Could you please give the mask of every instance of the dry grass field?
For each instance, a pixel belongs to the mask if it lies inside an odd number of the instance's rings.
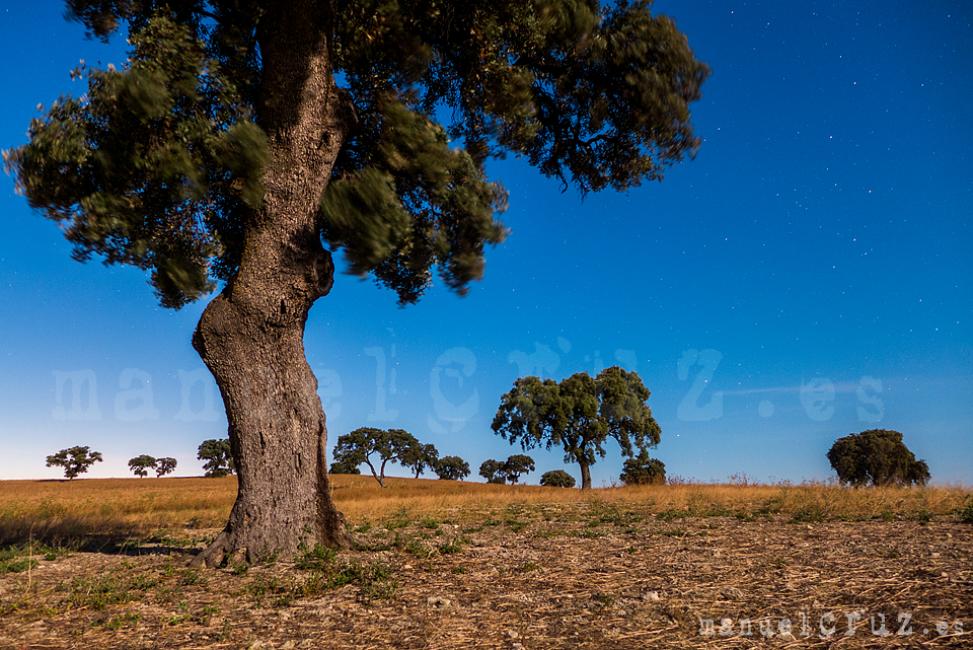
[[[143,479],[0,482],[0,647],[27,648],[470,648],[531,648],[973,647],[973,494],[961,488],[893,489],[845,489],[833,486],[677,485],[580,491],[524,486],[515,487],[392,478],[384,491],[369,477],[338,476],[333,491],[356,536],[357,549],[336,554],[313,548],[295,561],[212,570],[190,568],[189,559],[220,527],[234,498],[235,479]]]

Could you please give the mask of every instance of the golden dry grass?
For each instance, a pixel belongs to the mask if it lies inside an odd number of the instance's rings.
[[[851,489],[828,485],[713,485],[693,484],[596,489],[584,494],[579,490],[523,486],[507,486],[434,480],[388,479],[384,490],[369,476],[333,476],[333,493],[340,508],[353,524],[378,521],[404,512],[412,515],[435,514],[454,518],[479,517],[509,504],[556,504],[613,503],[635,506],[644,511],[674,518],[684,516],[732,516],[742,519],[776,516],[798,521],[881,520],[928,520],[954,517],[972,497],[969,489],[956,487]],[[0,481],[0,545],[23,542],[30,538],[56,543],[76,543],[220,526],[225,521],[236,491],[235,477],[217,479],[195,478],[137,479],[93,479],[68,481]]]
[[[677,485],[580,491],[526,486],[515,487],[392,478],[384,491],[369,477],[337,476],[334,497],[354,526],[356,548],[338,553],[313,548],[296,559],[203,571],[188,567],[188,559],[217,532],[233,502],[235,479],[144,479],[0,482],[0,538],[19,544],[0,548],[0,647],[197,648],[398,648],[412,650],[603,648],[795,647],[827,648],[970,647],[973,639],[973,527],[966,523],[973,499],[968,488],[847,489],[831,486]],[[863,622],[855,636],[780,635],[764,640],[734,630],[731,636],[704,636],[702,619],[770,620],[834,614],[841,622],[849,612],[880,613],[894,623],[900,611],[915,612],[916,636],[875,637]],[[123,552],[75,552],[37,544],[42,541],[73,543],[131,541]]]

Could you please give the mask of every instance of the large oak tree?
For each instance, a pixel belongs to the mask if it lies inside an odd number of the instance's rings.
[[[577,373],[560,382],[529,376],[517,379],[511,390],[504,394],[492,424],[493,431],[512,444],[520,444],[523,449],[562,447],[565,462],[578,462],[582,478],[582,489],[591,489],[590,466],[606,455],[605,443],[611,438],[616,441],[624,457],[632,458],[636,452],[647,454],[647,449],[658,444],[661,438],[661,430],[646,402],[651,394],[637,374],[615,366],[603,370],[594,378],[585,372]]]
[[[342,250],[351,273],[371,276],[394,291],[402,303],[414,303],[431,283],[434,268],[447,286],[461,294],[484,272],[483,249],[502,240],[506,232],[495,216],[506,205],[505,191],[484,176],[486,160],[510,152],[523,157],[545,174],[586,191],[629,188],[646,179],[660,179],[667,166],[696,151],[689,110],[707,73],[671,19],[650,14],[649,2],[600,3],[595,0],[290,0],[68,0],[68,14],[101,39],[125,29],[131,46],[128,60],[118,68],[80,69],[88,88],[75,97],[63,97],[30,126],[29,141],[6,158],[30,204],[60,224],[79,258],[134,265],[147,271],[161,304],[176,308],[219,291],[204,311],[192,341],[219,385],[226,409],[240,491],[225,529],[200,559],[216,564],[232,553],[252,559],[293,552],[302,544],[347,544],[342,518],[331,501],[327,472],[325,417],[302,344],[309,308],[333,288],[333,252]]]

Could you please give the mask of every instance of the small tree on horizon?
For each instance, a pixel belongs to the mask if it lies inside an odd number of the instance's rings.
[[[102,453],[95,451],[91,451],[89,446],[77,446],[60,450],[56,453],[46,457],[46,467],[58,466],[64,468],[64,475],[68,480],[72,480],[79,475],[87,472],[90,467],[96,462],[103,462]]]
[[[372,475],[381,487],[385,487],[385,469],[389,462],[401,462],[401,457],[421,445],[415,437],[407,431],[400,429],[381,429],[370,427],[361,427],[339,437],[334,452],[334,463],[340,467],[357,467],[363,464],[368,466]],[[374,463],[378,463],[377,470]]]
[[[330,469],[330,473],[335,474],[356,475],[360,475],[361,471],[358,463],[355,463],[348,460],[338,461],[333,462]]]
[[[479,474],[489,483],[494,484],[517,483],[522,475],[534,471],[535,467],[534,460],[529,456],[522,454],[515,454],[502,461],[491,459],[486,460],[480,465]]]
[[[624,485],[637,485],[664,484],[666,479],[665,466],[661,460],[649,457],[648,452],[643,449],[638,455],[625,461],[619,479]]]
[[[493,459],[487,459],[481,463],[478,474],[482,477],[490,484],[506,484],[506,475],[503,470],[504,466],[504,462]]]
[[[915,454],[903,443],[903,434],[897,431],[873,429],[839,438],[830,449],[827,456],[841,483],[854,486],[926,485],[930,478],[929,468],[925,461],[916,459]]]
[[[516,454],[510,456],[503,464],[502,471],[508,481],[512,484],[517,484],[522,476],[534,471],[535,469],[535,462],[531,457],[523,454]]]
[[[542,474],[539,485],[548,487],[571,488],[575,487],[576,482],[573,476],[563,470],[552,470]]]
[[[206,477],[213,478],[223,477],[233,473],[235,469],[230,441],[227,437],[222,439],[209,439],[204,441],[198,446],[197,459],[205,461],[203,467]]]
[[[591,489],[590,466],[606,455],[605,443],[610,438],[617,442],[624,457],[632,458],[637,452],[659,444],[662,432],[646,402],[651,394],[637,374],[615,366],[603,370],[594,378],[585,372],[575,374],[559,382],[532,376],[517,378],[512,389],[501,397],[501,403],[492,425],[493,431],[512,444],[520,444],[523,449],[562,447],[565,461],[579,463],[583,489]]]
[[[147,476],[150,469],[155,469],[157,458],[144,454],[133,458],[128,461],[128,468],[138,477],[143,478]]]
[[[157,478],[160,478],[173,472],[177,465],[177,459],[170,457],[161,457],[156,460],[155,469]]]
[[[420,475],[424,473],[426,469],[434,470],[437,461],[439,457],[439,453],[436,447],[432,444],[424,444],[416,440],[414,444],[410,444],[400,452],[397,460],[402,466],[411,470],[414,474],[414,478],[418,479]]]
[[[438,459],[433,469],[440,480],[464,480],[471,472],[469,463],[459,456],[451,455],[447,455]]]

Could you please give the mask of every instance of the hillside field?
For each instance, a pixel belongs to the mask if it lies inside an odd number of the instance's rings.
[[[580,490],[390,478],[384,491],[368,476],[336,476],[333,493],[356,537],[357,549],[338,553],[312,548],[296,559],[252,567],[234,564],[220,570],[189,567],[193,554],[218,532],[233,501],[236,479],[129,479],[57,481],[0,481],[0,647],[20,648],[499,648],[521,650],[538,648],[973,647],[973,495],[967,488],[851,489],[822,485],[676,485]]]

